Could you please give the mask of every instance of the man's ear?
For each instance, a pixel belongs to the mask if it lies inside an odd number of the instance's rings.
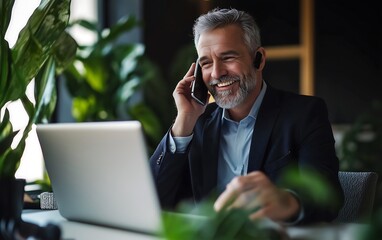
[[[257,69],[259,68],[262,60],[262,53],[258,51],[257,50],[253,63],[254,67]]]

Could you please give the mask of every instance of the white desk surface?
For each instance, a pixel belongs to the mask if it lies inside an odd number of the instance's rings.
[[[158,240],[158,237],[116,229],[93,225],[68,221],[59,214],[58,210],[23,210],[22,219],[28,222],[37,224],[41,226],[44,226],[50,223],[58,224],[61,228],[63,240],[73,240],[92,239],[96,240],[98,239],[102,240],[106,239],[121,240],[131,239],[142,240]],[[327,225],[322,225],[302,227],[290,227],[286,228],[287,239],[296,240],[306,239],[313,240],[354,240],[358,239],[360,232],[367,228],[367,225],[359,224],[325,224]]]
[[[116,229],[93,225],[69,221],[61,216],[58,210],[24,210],[22,214],[22,218],[24,221],[37,224],[41,226],[45,226],[49,223],[57,224],[61,228],[62,234],[61,238],[64,240],[86,240],[90,239],[95,240],[103,240],[107,239],[116,240],[124,240],[128,239],[141,240],[158,240],[159,238],[149,235]]]

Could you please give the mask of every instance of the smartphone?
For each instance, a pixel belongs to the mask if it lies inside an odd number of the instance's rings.
[[[192,83],[191,94],[192,98],[194,98],[199,104],[203,105],[207,104],[208,98],[208,90],[203,80],[201,67],[198,60],[197,59],[194,74],[195,79]]]

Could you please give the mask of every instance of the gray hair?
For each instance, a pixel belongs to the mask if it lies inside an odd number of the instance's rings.
[[[194,40],[195,47],[197,47],[199,40],[201,34],[205,32],[209,31],[232,24],[236,24],[241,27],[244,33],[244,41],[250,51],[253,53],[255,52],[257,48],[261,46],[260,30],[252,16],[245,12],[234,9],[222,9],[216,8],[206,14],[202,15],[196,20],[193,28]]]

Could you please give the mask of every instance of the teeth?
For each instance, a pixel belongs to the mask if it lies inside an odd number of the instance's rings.
[[[236,81],[229,81],[225,82],[219,83],[216,85],[219,87],[223,87],[228,86],[234,83]]]

